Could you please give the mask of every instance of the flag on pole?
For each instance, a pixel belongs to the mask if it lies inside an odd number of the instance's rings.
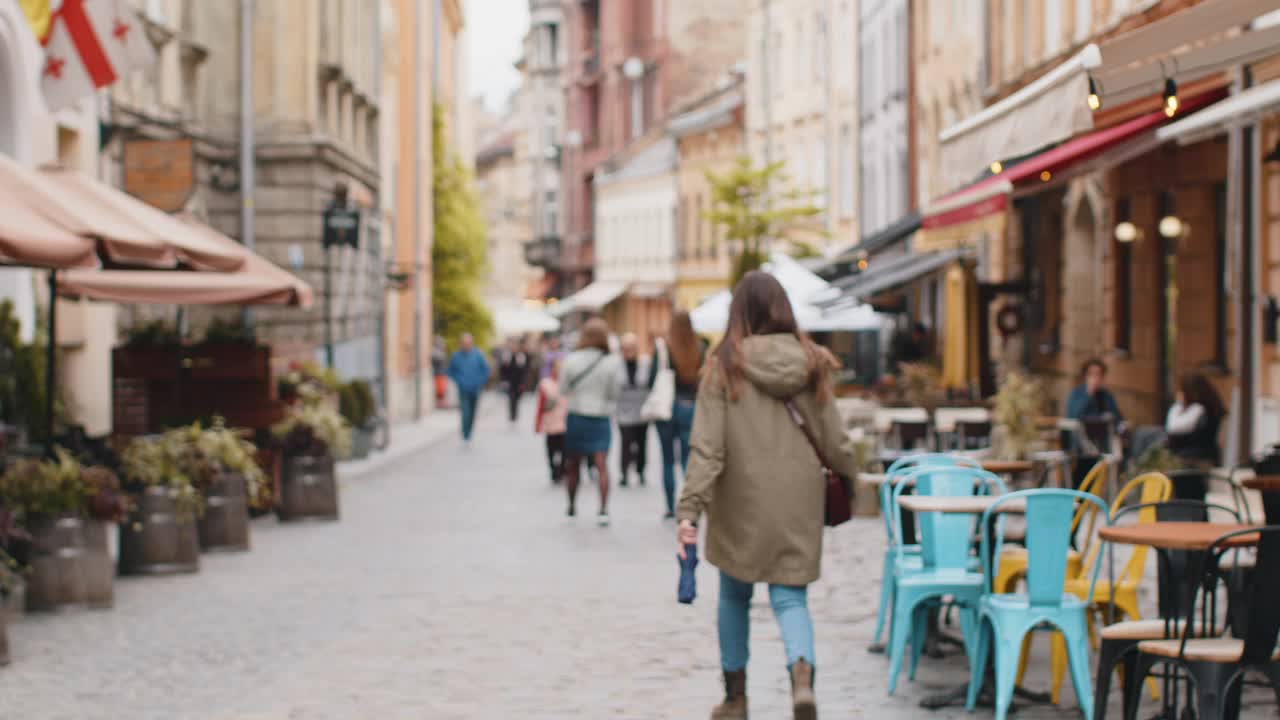
[[[71,106],[96,90],[110,85],[133,69],[147,66],[155,61],[155,53],[135,10],[129,0],[63,0],[60,7],[52,15],[49,34],[43,39],[46,57],[42,78],[43,93],[49,110],[54,112]]]
[[[47,35],[51,19],[50,0],[18,0],[18,3],[32,30],[38,40],[42,40]]]

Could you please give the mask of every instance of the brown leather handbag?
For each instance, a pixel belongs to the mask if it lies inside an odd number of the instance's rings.
[[[825,483],[825,525],[831,527],[838,526],[852,519],[854,504],[852,486],[849,479],[835,471],[823,452],[812,431],[797,408],[793,400],[787,399],[784,403],[792,419],[802,432],[813,449],[822,465]]]

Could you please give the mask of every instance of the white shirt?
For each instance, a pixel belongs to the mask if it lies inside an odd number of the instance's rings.
[[[1171,435],[1182,435],[1192,433],[1205,414],[1205,409],[1200,403],[1194,403],[1187,405],[1176,403],[1169,409],[1166,421],[1166,432]]]

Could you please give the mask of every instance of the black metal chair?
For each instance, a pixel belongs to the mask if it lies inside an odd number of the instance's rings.
[[[975,450],[990,446],[992,423],[987,421],[958,420],[955,427],[956,450]]]
[[[1122,665],[1126,682],[1123,716],[1128,717],[1130,705],[1138,697],[1127,692],[1136,668],[1136,649],[1141,641],[1165,639],[1167,630],[1181,631],[1181,625],[1157,618],[1115,623],[1106,626],[1099,632],[1101,640],[1097,673],[1095,681],[1095,720],[1105,720],[1111,678],[1118,663]],[[1157,521],[1170,522],[1198,522],[1208,520],[1210,510],[1219,510],[1239,523],[1239,517],[1235,510],[1222,505],[1173,500],[1164,502],[1129,505],[1116,512],[1112,523],[1118,523],[1126,517],[1148,508],[1155,508]],[[1188,562],[1187,553],[1178,553],[1181,561],[1176,568],[1166,569],[1169,559],[1159,563],[1160,612],[1163,619],[1182,614],[1173,605],[1172,599],[1166,598],[1166,585],[1178,585],[1176,578],[1185,578],[1185,569]],[[1165,558],[1174,553],[1166,553]]]
[[[1243,535],[1258,534],[1257,553],[1258,572],[1254,573],[1248,592],[1248,626],[1244,638],[1205,638],[1198,636],[1195,601],[1187,610],[1180,639],[1146,641],[1139,643],[1136,672],[1129,689],[1138,687],[1157,665],[1165,664],[1189,675],[1193,682],[1199,720],[1233,720],[1239,717],[1241,696],[1245,672],[1257,671],[1266,677],[1280,704],[1280,653],[1277,649],[1277,638],[1280,632],[1280,560],[1280,526],[1267,526],[1262,528],[1235,531],[1218,538],[1207,551],[1201,569],[1206,602],[1210,602],[1218,561],[1223,554],[1231,550],[1230,541]],[[1138,704],[1135,699],[1127,714],[1127,720],[1137,720]]]
[[[930,430],[928,421],[911,421],[895,420],[891,427],[890,436],[898,450],[906,451],[929,447],[929,440]]]
[[[1203,502],[1207,496],[1210,474],[1207,470],[1193,468],[1172,471],[1167,474],[1173,484],[1175,499],[1198,501]]]

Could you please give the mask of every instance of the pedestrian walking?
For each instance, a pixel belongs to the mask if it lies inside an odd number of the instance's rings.
[[[544,346],[542,354],[540,370],[540,378],[545,378],[550,374],[552,365],[556,362],[561,360],[565,357],[565,353],[562,348],[562,342],[559,336],[551,336],[544,341]]]
[[[564,447],[568,408],[568,403],[562,396],[559,380],[561,364],[558,360],[551,365],[550,374],[539,382],[537,393],[537,412],[535,422],[535,430],[545,436],[545,442],[552,483],[558,483],[563,479],[564,465]]]
[[[634,467],[639,485],[644,486],[649,424],[642,411],[654,383],[657,368],[649,359],[641,356],[638,337],[633,333],[627,332],[621,337],[620,344],[622,359],[618,380],[619,390],[617,413],[621,450],[620,487],[628,487],[628,470]]]
[[[463,438],[469,445],[480,395],[488,381],[490,376],[490,366],[484,354],[475,348],[473,337],[469,334],[463,334],[460,340],[460,349],[453,354],[449,364],[448,375],[458,388]]]
[[[565,468],[568,497],[568,516],[575,516],[580,467],[584,457],[595,466],[600,495],[598,521],[601,526],[609,525],[608,505],[609,481],[607,458],[611,443],[611,419],[616,409],[619,388],[617,378],[621,362],[608,351],[609,329],[604,320],[598,318],[588,321],[581,329],[578,348],[566,357],[562,366],[563,390],[568,399],[565,445]]]
[[[431,357],[431,361],[434,384],[434,391],[437,407],[445,407],[446,399],[448,376],[449,356],[443,336],[435,336]]]
[[[709,358],[699,391],[686,483],[678,507],[678,556],[686,558],[685,544],[697,543],[699,518],[707,515],[706,559],[720,570],[718,632],[726,699],[711,712],[713,720],[747,719],[746,670],[748,659],[749,609],[754,583],[767,583],[772,607],[781,631],[791,683],[794,718],[807,720],[817,717],[813,683],[815,663],[813,626],[807,605],[807,586],[819,578],[824,524],[825,482],[821,462],[784,403],[791,400],[837,471],[852,476],[857,469],[854,454],[835,407],[831,378],[837,365],[831,355],[799,332],[793,310],[781,285],[770,275],[756,271],[745,275],[734,292],[726,334]]]
[[[510,421],[514,424],[518,421],[519,403],[525,389],[525,384],[528,380],[531,363],[530,358],[522,341],[511,339],[504,350],[500,366],[500,378],[508,397],[508,404]]]
[[[689,314],[684,311],[677,311],[671,321],[666,344],[668,363],[675,376],[674,402],[669,420],[659,421],[657,427],[663,465],[663,483],[666,506],[666,519],[675,518],[676,484],[676,465],[678,457],[682,473],[686,473],[690,455],[690,439],[694,421],[696,401],[704,356],[703,347],[693,328]]]

